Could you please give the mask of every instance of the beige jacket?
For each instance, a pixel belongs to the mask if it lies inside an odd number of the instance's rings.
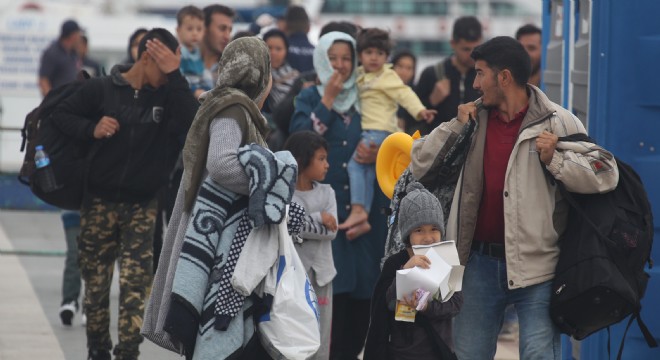
[[[535,145],[535,139],[543,130],[548,130],[560,137],[576,133],[586,133],[585,128],[578,118],[565,109],[552,102],[536,87],[529,85],[529,109],[523,121],[507,167],[504,186],[505,249],[509,289],[531,286],[552,279],[559,254],[559,237],[565,229],[568,204],[562,198],[558,189],[543,171]],[[488,112],[484,109],[478,114],[476,130],[455,192],[447,228],[447,239],[456,239],[461,263],[466,264],[470,253],[483,187],[483,158]],[[546,166],[555,179],[562,181],[569,191],[579,193],[602,193],[614,189],[618,181],[618,172],[616,163],[611,153],[594,144],[582,142],[559,142],[550,165]],[[442,159],[465,126],[455,119],[443,123],[424,138],[414,141],[411,167],[414,176],[420,180],[432,173],[440,164],[437,159]]]

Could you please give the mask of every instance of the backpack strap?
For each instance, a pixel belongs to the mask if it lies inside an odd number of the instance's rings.
[[[446,76],[444,65],[444,60],[442,60],[437,63],[434,68],[436,77],[436,82],[439,81],[443,80],[447,77]]]
[[[630,317],[625,329],[624,333],[622,337],[619,349],[617,356],[617,360],[621,360],[623,352],[624,346],[624,342],[628,331],[633,321],[637,319],[638,326],[644,337],[647,344],[650,348],[658,347],[658,343],[648,329],[644,322],[642,321],[640,311],[635,311]],[[610,326],[607,327],[608,333],[608,342],[607,346],[608,354],[608,360],[610,357]]]

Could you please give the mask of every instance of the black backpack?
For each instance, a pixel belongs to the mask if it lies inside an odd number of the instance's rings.
[[[562,194],[570,205],[567,227],[560,239],[560,253],[553,283],[553,292],[550,305],[551,318],[562,332],[580,340],[597,331],[619,322],[631,315],[620,346],[619,359],[623,350],[623,341],[632,321],[636,318],[640,329],[650,347],[656,347],[657,343],[640,317],[641,307],[640,300],[644,296],[649,277],[645,269],[646,264],[653,265],[650,257],[654,231],[651,207],[645,190],[639,175],[627,164],[616,157],[619,173],[619,180],[616,189],[602,194],[578,194],[568,192],[562,183],[556,182]],[[562,138],[558,141],[584,141],[596,143],[585,134],[577,134]]]
[[[21,152],[25,151],[24,160],[17,179],[22,183],[29,186],[32,192],[39,198],[48,204],[64,209],[79,210],[86,187],[86,175],[89,162],[102,142],[97,141],[81,142],[64,134],[50,121],[54,110],[60,103],[80,89],[90,77],[84,70],[79,73],[75,81],[51,90],[37,107],[27,114],[21,133],[22,135]],[[55,191],[44,192],[38,179],[40,172],[36,168],[34,159],[37,145],[42,145],[49,157],[58,187]],[[105,93],[111,85],[110,78],[103,77]]]

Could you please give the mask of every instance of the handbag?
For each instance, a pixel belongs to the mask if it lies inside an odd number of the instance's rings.
[[[266,276],[264,284],[265,293],[272,293],[272,304],[269,311],[260,317],[258,321],[258,330],[261,342],[268,354],[274,359],[304,360],[315,354],[320,346],[320,335],[319,312],[317,298],[303,265],[296,251],[292,237],[288,232],[287,225],[288,215],[278,226],[279,255],[278,260]]]

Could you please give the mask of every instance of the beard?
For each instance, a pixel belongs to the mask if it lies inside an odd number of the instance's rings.
[[[540,60],[538,63],[534,63],[532,64],[531,75],[533,75],[537,74],[540,70]]]

